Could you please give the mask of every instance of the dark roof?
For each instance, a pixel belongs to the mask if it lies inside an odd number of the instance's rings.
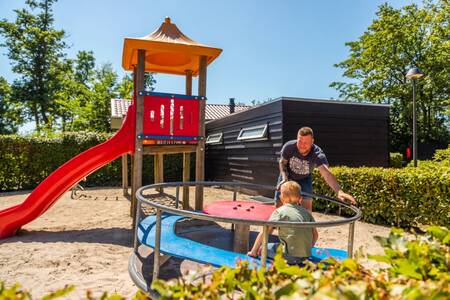
[[[230,115],[230,106],[227,104],[206,104],[205,113],[205,119],[206,121],[218,119],[225,117]],[[122,118],[127,112],[128,108],[131,103],[131,100],[123,99],[111,99],[111,118]],[[240,112],[251,108],[251,106],[243,105],[235,105],[235,112]]]

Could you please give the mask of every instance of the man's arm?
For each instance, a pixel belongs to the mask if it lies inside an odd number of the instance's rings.
[[[258,255],[258,251],[260,248],[262,243],[263,237],[263,231],[261,230],[256,239],[252,248],[247,254],[248,256],[257,257]],[[270,234],[272,233],[274,229],[273,227],[269,227],[268,230],[268,234]]]
[[[284,159],[281,155],[279,162],[279,168],[282,179],[280,183],[277,186],[277,187],[278,192],[282,184],[288,180],[287,170],[288,160]]]
[[[353,196],[350,195],[346,193],[342,190],[335,177],[331,172],[328,167],[328,166],[324,164],[318,167],[318,168],[321,175],[330,187],[337,195],[338,199],[349,202],[352,204],[356,204],[356,201]]]

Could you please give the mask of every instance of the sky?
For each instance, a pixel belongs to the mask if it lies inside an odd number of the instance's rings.
[[[198,42],[223,49],[222,53],[207,69],[207,93],[208,103],[227,103],[231,96],[238,102],[250,104],[252,100],[262,100],[284,96],[323,99],[338,98],[338,92],[329,86],[332,81],[346,81],[342,76],[342,70],[332,66],[348,57],[349,51],[346,42],[357,40],[364,32],[375,17],[378,6],[387,1],[371,0],[327,0],[317,1],[295,0],[274,1],[262,0],[223,0],[219,1],[183,0],[59,0],[54,6],[55,29],[65,29],[67,36],[65,40],[71,48],[66,51],[69,58],[74,58],[79,50],[92,50],[99,64],[110,62],[121,77],[125,74],[121,66],[124,37],[142,37],[156,30],[168,15],[185,35]],[[184,93],[185,79],[181,76],[156,74],[156,92]],[[0,0],[0,18],[13,21],[16,15],[13,10],[24,6],[24,0]],[[13,74],[4,48],[0,48],[0,74],[11,83],[17,75]],[[411,3],[411,1],[395,0],[387,2],[397,8]],[[197,83],[194,78],[193,93],[197,92]]]

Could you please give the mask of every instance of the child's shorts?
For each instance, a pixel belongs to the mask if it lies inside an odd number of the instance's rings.
[[[302,265],[303,263],[307,258],[290,256],[286,254],[283,255],[283,256],[286,260],[288,264],[295,265]],[[268,251],[267,256],[272,259],[275,257],[277,249],[280,245],[280,243],[268,243]]]

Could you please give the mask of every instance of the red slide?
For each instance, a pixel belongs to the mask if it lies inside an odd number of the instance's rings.
[[[41,215],[48,209],[69,189],[82,179],[106,164],[127,153],[132,153],[134,150],[135,122],[134,105],[129,107],[125,121],[119,131],[107,141],[91,148],[72,158],[52,173],[33,190],[23,203],[0,211],[0,239],[12,236],[22,226],[32,221]]]

